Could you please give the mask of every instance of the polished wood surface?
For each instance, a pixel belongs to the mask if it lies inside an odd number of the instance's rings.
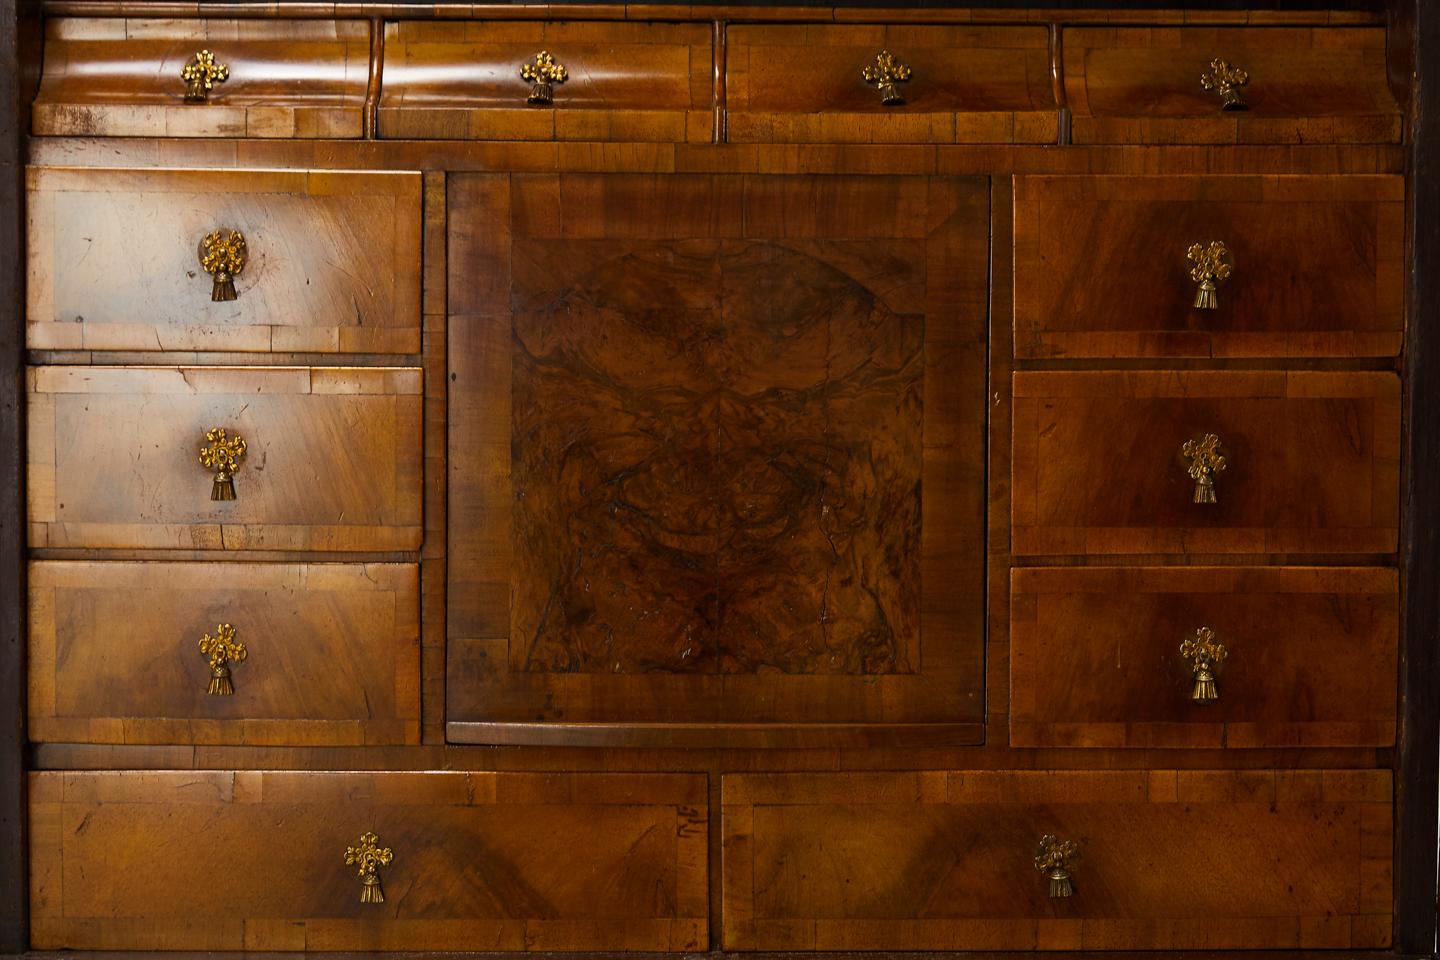
[[[1393,745],[1395,737],[1399,581],[1394,569],[1341,567],[1281,568],[1231,567],[1068,567],[1016,569],[1011,576],[1011,744],[1018,746],[1137,747],[1266,747]],[[1219,699],[1208,704],[1192,701],[1193,671],[1180,654],[1180,644],[1200,627],[1210,627],[1228,655],[1217,668]]]
[[[176,548],[215,550],[397,551],[418,549],[421,537],[421,375],[413,368],[193,368],[47,366],[28,369],[28,493],[31,547]],[[211,501],[212,475],[197,459],[207,430],[220,426],[248,441],[248,451],[234,480],[235,501]]]
[[[703,777],[670,774],[256,773],[94,772],[30,775],[33,943],[38,948],[272,950],[694,950],[706,946],[707,797]],[[393,862],[380,870],[384,903],[361,903],[356,870],[345,865],[345,850],[369,829],[394,853]]]
[[[727,776],[722,788],[724,947],[743,950],[1064,950],[1384,947],[1390,945],[1392,820],[1389,771],[1150,771],[1123,772],[949,772]],[[1032,859],[1044,834],[1056,834],[1081,846],[1070,899],[1053,900]]]
[[[1029,358],[1096,357],[1357,357],[1397,355],[1404,330],[1404,179],[1398,176],[1140,177],[1022,176],[1015,183],[1015,323],[1017,356]],[[1218,284],[1216,310],[1193,307],[1197,284],[1189,277],[1188,247],[1217,240],[1227,246],[1235,273]]]
[[[117,743],[211,743],[305,745],[413,743],[419,740],[419,575],[413,564],[230,564],[52,561],[30,564],[29,737],[34,741]],[[242,663],[231,665],[234,695],[207,695],[210,668],[196,646],[201,636],[215,633],[219,623],[232,623],[248,654]]]
[[[360,137],[369,74],[370,25],[362,20],[255,21],[238,19],[149,19],[142,17],[56,18],[47,21],[42,82],[33,106],[32,133],[41,136],[330,138]],[[185,103],[186,85],[179,74],[189,58],[200,49],[210,49],[230,70],[228,79],[212,88],[206,103]]]
[[[107,170],[31,167],[27,173],[28,259],[27,343],[31,348],[92,350],[415,353],[420,351],[420,178],[417,174],[326,171]],[[218,229],[242,231],[247,241],[248,261],[235,280],[236,300],[212,303],[212,278],[200,268],[197,250],[204,236]]]

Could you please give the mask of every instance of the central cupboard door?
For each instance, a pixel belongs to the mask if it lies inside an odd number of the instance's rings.
[[[449,737],[458,742],[793,746],[903,742],[972,743],[981,741],[985,378],[989,189],[984,179],[908,177],[468,174],[449,180]]]

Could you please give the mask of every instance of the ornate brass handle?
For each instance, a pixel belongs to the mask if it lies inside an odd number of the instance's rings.
[[[1200,309],[1216,309],[1218,305],[1216,280],[1227,280],[1234,272],[1228,249],[1222,241],[1213,241],[1207,245],[1197,243],[1190,246],[1187,251],[1187,260],[1193,264],[1190,271],[1191,279],[1200,285],[1193,303],[1194,307]]]
[[[1201,84],[1204,90],[1215,93],[1221,98],[1223,111],[1247,110],[1248,106],[1241,96],[1240,89],[1249,83],[1248,73],[1222,59],[1217,58],[1210,62],[1210,73],[1201,76]]]
[[[238,298],[233,279],[242,272],[247,262],[248,252],[246,239],[240,231],[218,229],[203,237],[198,248],[199,261],[205,272],[211,275],[213,282],[211,300],[215,302],[232,301]]]
[[[886,106],[904,105],[905,99],[897,87],[897,83],[910,81],[912,77],[912,69],[907,65],[899,61],[887,50],[882,50],[875,58],[874,63],[863,68],[862,77],[866,83],[877,87],[882,96],[882,104]]]
[[[225,82],[229,76],[229,66],[217,61],[210,50],[199,50],[190,58],[181,70],[181,78],[187,85],[184,99],[188,102],[206,102],[210,91],[215,85]]]
[[[555,61],[552,55],[547,51],[541,51],[536,55],[533,63],[524,64],[520,72],[521,78],[532,84],[531,91],[527,99],[528,103],[534,105],[549,105],[553,102],[554,84],[564,83],[568,78],[568,72],[565,66]]]
[[[1215,641],[1214,631],[1207,627],[1198,627],[1193,637],[1185,638],[1180,647],[1181,656],[1189,662],[1195,680],[1191,698],[1197,702],[1209,702],[1218,699],[1218,691],[1214,674],[1215,667],[1227,658],[1229,652],[1223,645]]]
[[[346,847],[345,864],[357,866],[357,874],[362,883],[360,903],[382,903],[384,899],[378,868],[391,864],[394,858],[393,851],[390,847],[380,847],[378,838],[375,833],[367,831],[361,835],[357,845]]]
[[[1063,840],[1054,835],[1047,834],[1041,839],[1035,855],[1034,862],[1036,869],[1049,879],[1049,897],[1054,898],[1063,898],[1072,896],[1074,891],[1071,879],[1071,870],[1079,857],[1079,846],[1074,841]]]
[[[200,448],[199,461],[202,466],[215,471],[211,494],[212,501],[227,501],[236,499],[233,477],[247,450],[246,442],[239,435],[229,436],[224,428],[213,428],[205,434],[206,445]]]
[[[230,664],[244,662],[248,656],[248,650],[242,642],[237,641],[235,628],[226,622],[217,625],[215,636],[206,633],[198,643],[201,654],[208,657],[211,675],[207,691],[209,695],[229,696],[234,693]]]
[[[1202,504],[1217,503],[1214,481],[1215,475],[1225,470],[1228,464],[1226,457],[1220,451],[1220,442],[1218,436],[1212,433],[1206,433],[1201,438],[1188,440],[1182,445],[1181,453],[1189,461],[1188,474],[1195,482],[1193,502]]]

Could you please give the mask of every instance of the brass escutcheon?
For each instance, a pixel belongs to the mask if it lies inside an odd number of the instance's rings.
[[[536,55],[533,63],[524,64],[520,72],[521,78],[532,84],[531,91],[527,99],[528,103],[534,105],[548,105],[553,102],[554,84],[564,83],[569,77],[565,66],[555,61],[552,55],[547,51],[542,51]]]
[[[362,883],[360,903],[381,903],[385,900],[378,872],[379,867],[391,864],[394,857],[392,848],[379,846],[379,839],[375,833],[368,831],[361,835],[357,845],[348,847],[345,856],[345,864],[357,866],[357,874]]]
[[[210,50],[201,50],[193,54],[181,70],[181,78],[187,85],[184,99],[188,102],[206,102],[210,92],[215,85],[225,82],[229,76],[229,65],[218,62]]]
[[[1049,897],[1054,898],[1064,898],[1072,896],[1074,891],[1071,876],[1071,870],[1079,857],[1079,845],[1072,840],[1063,840],[1054,835],[1047,834],[1041,839],[1034,858],[1035,868],[1049,879]]]
[[[897,87],[897,83],[910,81],[912,77],[912,68],[898,60],[887,50],[882,50],[875,58],[874,63],[863,68],[862,77],[866,83],[877,87],[882,97],[882,104],[886,106],[904,105],[905,99]]]

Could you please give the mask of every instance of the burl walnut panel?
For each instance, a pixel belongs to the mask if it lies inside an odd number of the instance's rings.
[[[1395,743],[1397,645],[1399,633],[1398,578],[1395,569],[1343,567],[1070,567],[1014,569],[1011,574],[1010,744],[1034,747],[1253,747],[1389,746]],[[1219,700],[1201,704],[1193,701],[1193,670],[1180,654],[1181,643],[1202,627],[1209,627],[1228,654],[1216,669]]]
[[[1397,176],[1120,177],[1022,176],[1015,179],[1015,350],[1019,357],[1389,357],[1399,352],[1404,329],[1404,178]],[[1234,273],[1218,283],[1216,310],[1194,307],[1198,284],[1190,277],[1189,247],[1219,240],[1227,246]]]
[[[34,742],[349,745],[419,742],[419,570],[415,564],[356,564],[188,563],[52,561],[32,563],[29,569],[28,737]],[[230,667],[234,693],[228,696],[207,694],[211,671],[197,641],[231,623],[248,656]]]
[[[708,942],[706,781],[703,776],[671,774],[184,772],[35,773],[30,775],[31,936],[36,949],[229,950],[271,951],[704,950]],[[360,903],[361,883],[344,854],[368,830],[393,851],[393,863],[380,869],[383,903]]]
[[[420,352],[420,175],[412,173],[256,170],[156,170],[32,167],[27,171],[28,243],[27,346],[33,349],[193,351],[416,353]],[[202,239],[220,229],[243,233],[249,260],[234,281],[236,300],[213,302],[213,280],[201,267],[198,254]]]
[[[451,179],[449,719],[452,737],[483,740],[540,737],[587,725],[660,725],[658,736],[776,744],[787,735],[825,739],[836,725],[952,725],[945,737],[978,737],[981,712],[984,348],[988,191],[983,181],[930,178],[464,175]]]
[[[1386,948],[1392,940],[1392,804],[1390,771],[1280,771],[1140,770],[1119,772],[968,771],[897,773],[731,775],[722,781],[723,945],[730,950],[1112,950]],[[1080,857],[1072,872],[1074,896],[1054,900],[1034,862],[1038,842],[1047,833],[1078,843]]]

